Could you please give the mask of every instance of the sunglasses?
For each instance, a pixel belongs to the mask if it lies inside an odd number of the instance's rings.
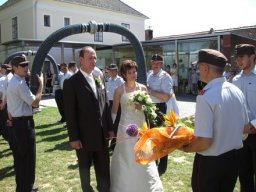
[[[19,66],[23,68],[28,67],[28,63],[22,63],[24,64],[19,64]]]

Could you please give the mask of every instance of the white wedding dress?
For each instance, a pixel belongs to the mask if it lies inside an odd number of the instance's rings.
[[[125,91],[124,85],[124,92],[122,96],[120,101],[121,105],[121,117],[118,129],[116,145],[112,156],[111,163],[111,192],[160,192],[164,191],[158,172],[155,161],[146,165],[142,165],[138,164],[135,160],[134,150],[134,146],[138,139],[138,137],[131,137],[126,134],[126,129],[129,124],[132,123],[136,124],[140,127],[145,118],[143,112],[139,111],[135,111],[134,105],[128,105],[129,96],[133,94]]]

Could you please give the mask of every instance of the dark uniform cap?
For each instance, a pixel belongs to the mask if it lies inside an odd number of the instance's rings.
[[[9,70],[13,68],[8,64],[4,64],[0,67],[7,70]]]
[[[240,45],[236,45],[235,48],[235,56],[244,55],[250,55],[255,54],[255,46],[250,44],[238,44]]]
[[[76,64],[76,61],[72,61],[68,62],[71,63],[74,64],[72,63]]]
[[[198,57],[198,61],[197,63],[205,62],[206,63],[220,67],[224,68],[226,66],[227,62],[227,58],[220,52],[216,50],[210,49],[201,49],[200,51],[199,49]]]
[[[115,64],[110,64],[108,68],[110,70],[118,69],[117,65]]]
[[[11,61],[11,65],[14,66],[19,66],[17,65],[22,64],[29,63],[29,62],[24,54],[21,55],[17,56],[15,56]]]
[[[65,63],[61,63],[60,66],[60,67],[65,66],[65,67],[69,66]]]
[[[152,56],[151,60],[154,61],[163,61],[163,57],[160,55],[156,54]]]

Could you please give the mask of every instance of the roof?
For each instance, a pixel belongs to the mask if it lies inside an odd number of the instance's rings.
[[[148,17],[131,7],[123,2],[119,0],[56,0],[62,2],[78,4],[83,5],[94,7],[102,9],[104,9],[119,12],[126,14],[129,14],[146,18],[147,20],[148,18]]]
[[[212,28],[208,31],[197,32],[191,33],[182,34],[166,36],[156,37],[152,39],[154,40],[177,39],[187,37],[185,38],[192,37],[207,37],[217,35],[229,34],[233,34],[256,40],[256,35],[255,31],[256,29],[256,25],[251,25],[253,26],[246,26],[234,28],[225,29],[221,29],[215,30]]]
[[[10,6],[22,0],[7,0],[1,7],[0,5],[0,10],[1,10]]]
[[[68,3],[80,5],[97,8],[121,13],[126,14],[132,15],[140,17],[147,19],[149,19],[147,16],[141,13],[123,2],[119,0],[55,0],[57,1],[65,3]],[[8,0],[8,1],[1,6],[0,5],[0,10],[1,10],[8,7],[13,5],[22,0]]]

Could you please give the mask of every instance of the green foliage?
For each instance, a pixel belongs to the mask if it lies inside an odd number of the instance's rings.
[[[177,124],[187,127],[194,129],[195,125],[195,116],[189,116],[191,117],[187,117],[183,119],[178,120]]]
[[[70,147],[68,141],[67,130],[65,124],[57,123],[60,118],[57,108],[53,107],[43,108],[42,112],[35,114],[34,117],[36,125],[37,153],[36,176],[36,184],[39,186],[40,192],[81,192],[80,181],[78,170],[77,159],[74,151]],[[192,166],[194,154],[192,153],[187,153],[177,150],[167,156],[169,158],[167,171],[161,178],[165,192],[191,192],[191,180]],[[13,161],[12,154],[8,147],[8,144],[0,137],[0,192],[15,192],[15,179],[13,167]],[[193,128],[194,117],[190,117],[179,121],[183,123],[192,128]],[[92,185],[95,189],[96,185],[94,171],[92,167],[91,174]],[[238,191],[238,186],[237,184],[235,191]]]

